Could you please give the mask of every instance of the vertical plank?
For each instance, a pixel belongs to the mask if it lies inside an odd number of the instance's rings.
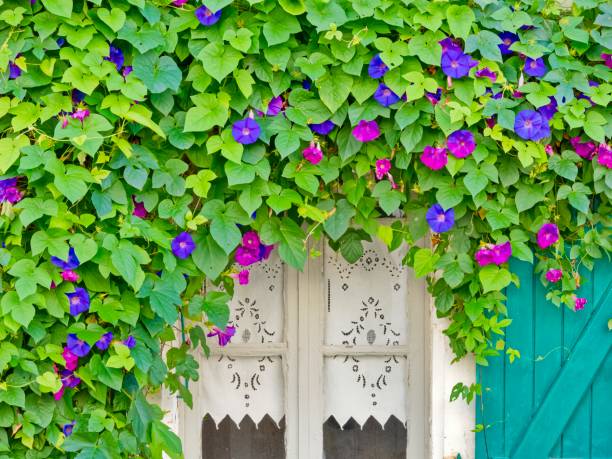
[[[591,423],[591,391],[587,390],[571,417],[563,433],[562,439],[562,449],[563,457],[573,457],[590,458],[590,441],[584,441],[592,436],[590,431]],[[591,314],[597,302],[594,281],[594,272],[586,271],[582,273],[583,277],[582,286],[577,295],[586,297],[588,301],[587,307],[581,311],[573,311],[564,306],[564,320],[563,327],[565,348],[569,350],[573,347],[582,331],[590,319]],[[565,356],[570,352],[564,352]]]
[[[525,429],[528,418],[525,414],[532,411],[534,403],[534,333],[536,325],[533,320],[538,308],[537,295],[542,292],[536,292],[538,280],[534,278],[532,265],[524,262],[511,264],[511,268],[520,278],[520,288],[512,286],[507,289],[507,297],[508,313],[513,322],[507,329],[507,346],[511,347],[520,351],[521,357],[512,363],[506,362],[505,387],[505,440],[504,457],[508,457],[515,443]]]
[[[561,368],[564,354],[562,318],[562,311],[546,300],[546,289],[538,279],[534,279],[535,320],[534,327],[535,334],[534,395],[533,411],[538,408],[546,396],[549,388]],[[548,453],[553,457],[561,457],[560,445],[556,444],[550,452],[541,452]]]
[[[591,458],[601,458],[612,457],[612,441],[611,437],[612,427],[612,392],[611,388],[612,374],[612,349],[608,354],[599,372],[592,385],[591,442]],[[603,261],[598,263],[595,269],[594,280],[593,284],[596,296],[601,296],[610,290],[612,279],[612,266],[609,262]],[[609,313],[607,318],[612,318],[612,300],[601,304]],[[607,323],[602,323],[601,326],[606,327]]]

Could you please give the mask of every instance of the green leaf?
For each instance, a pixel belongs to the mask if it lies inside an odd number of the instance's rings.
[[[435,264],[440,257],[440,255],[434,253],[428,248],[422,248],[418,249],[414,255],[414,268],[415,274],[417,278],[425,276],[433,272]]]
[[[0,174],[6,173],[19,157],[21,148],[31,145],[30,144],[28,137],[24,135],[21,135],[15,138],[11,137],[7,137],[0,139]]]
[[[135,57],[133,63],[133,74],[141,80],[152,93],[161,93],[169,89],[177,91],[181,82],[182,76],[182,72],[171,57],[167,56],[160,56],[154,51],[150,51],[144,54],[140,54]]]
[[[284,11],[276,7],[268,16],[263,28],[263,33],[270,47],[271,46],[287,42],[291,36],[301,31],[300,25],[297,19],[292,15],[288,14]]]
[[[475,20],[473,9],[466,5],[451,5],[446,10],[446,15],[451,33],[455,36],[466,39],[469,34],[472,25]]]
[[[518,212],[520,213],[531,208],[539,202],[543,201],[545,197],[545,193],[541,186],[533,185],[520,184],[518,191],[515,196],[515,200]]]
[[[210,94],[198,94],[191,97],[196,106],[189,109],[186,115],[184,128],[185,132],[203,132],[208,131],[215,126],[224,126],[228,119],[229,113],[229,97],[226,93],[221,93],[217,96]]]
[[[63,17],[70,18],[73,8],[73,0],[41,0],[46,9],[51,13],[55,15]]]
[[[162,451],[166,453],[171,459],[183,459],[181,442],[180,438],[165,424],[158,420],[152,422],[151,431],[151,450],[153,454],[153,459],[162,459]]]
[[[62,387],[62,383],[60,379],[58,374],[50,371],[47,371],[41,375],[36,378],[36,381],[39,385],[40,390],[44,393],[47,392],[55,393],[59,391]]]
[[[138,291],[142,285],[145,279],[145,275],[140,265],[145,264],[150,262],[150,258],[145,250],[133,244],[126,240],[121,240],[117,248],[112,251],[111,258],[113,265],[134,291]]]
[[[353,83],[352,77],[336,68],[334,68],[317,81],[317,85],[321,99],[323,102],[332,113],[337,111],[347,99],[351,91]]]
[[[278,248],[281,259],[298,270],[302,270],[306,261],[307,255],[305,244],[305,235],[302,229],[293,220],[273,218],[265,222],[261,229],[260,235],[265,244],[278,244]]]
[[[205,72],[219,82],[221,81],[235,69],[242,58],[242,54],[237,50],[230,46],[225,46],[221,43],[216,42],[208,44],[199,54],[198,58],[202,63]]]
[[[105,23],[115,32],[119,31],[123,26],[125,22],[126,18],[125,14],[122,9],[117,8],[113,8],[109,11],[108,9],[104,8],[99,8],[97,11],[98,17]]]
[[[209,279],[213,280],[217,279],[219,275],[225,268],[228,262],[228,257],[226,253],[215,241],[211,236],[207,236],[199,241],[198,242],[195,250],[192,254],[192,258],[197,267],[203,272],[204,272]]]
[[[211,291],[207,293],[202,303],[202,310],[206,315],[208,320],[221,329],[225,328],[229,320],[230,308],[229,310],[228,302],[232,299],[227,293]]]
[[[348,203],[347,199],[341,199],[336,204],[335,211],[330,217],[326,219],[323,225],[325,232],[329,235],[332,240],[336,241],[347,231],[352,217],[356,216],[356,211],[354,207]]]
[[[474,322],[481,316],[484,310],[487,305],[487,298],[473,298],[466,302],[464,306],[464,310],[469,319]]]
[[[508,270],[494,265],[487,265],[480,270],[479,274],[479,278],[483,287],[483,291],[486,293],[492,291],[501,291],[510,284],[512,277]]]
[[[572,152],[565,151],[560,155],[554,155],[549,159],[548,166],[552,170],[560,176],[572,181],[575,181],[578,173],[578,168],[576,164],[577,155]]]

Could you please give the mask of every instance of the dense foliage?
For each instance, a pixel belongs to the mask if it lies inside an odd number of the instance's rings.
[[[0,0],[0,228],[3,243],[0,252],[0,458],[100,458],[181,456],[179,439],[161,422],[162,411],[146,398],[163,384],[191,403],[185,381],[199,377],[189,347],[206,346],[206,333],[225,344],[234,332],[228,323],[228,294],[202,291],[203,281],[222,282],[231,294],[233,281],[248,282],[248,268],[237,271],[277,250],[285,262],[300,269],[310,255],[306,241],[323,237],[350,262],[361,257],[363,241],[379,238],[393,250],[406,241],[411,247],[405,261],[421,276],[428,276],[438,313],[451,319],[447,334],[458,358],[473,352],[481,365],[493,354],[518,355],[499,339],[511,319],[506,317],[503,289],[517,279],[508,268],[509,256],[536,263],[553,302],[578,310],[590,306],[573,294],[581,279],[576,272],[610,249],[609,230],[612,160],[607,140],[610,130],[611,6],[603,0],[580,0],[564,11],[553,1],[506,2],[495,0],[450,3],[421,0],[208,0],[204,6],[192,0]],[[432,231],[431,244],[415,246]]]

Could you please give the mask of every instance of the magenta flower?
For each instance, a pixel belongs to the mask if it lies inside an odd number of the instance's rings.
[[[551,144],[547,144],[546,146],[545,144],[545,151],[547,155],[552,156],[554,154],[554,150],[552,145]]]
[[[78,282],[79,278],[78,274],[72,270],[65,270],[61,272],[61,276],[64,281],[69,282]]]
[[[475,259],[480,266],[485,266],[491,264],[500,265],[508,261],[512,253],[511,245],[509,241],[498,245],[488,244],[485,246],[480,248],[475,254]]]
[[[76,421],[73,420],[71,423],[66,424],[62,427],[62,431],[66,437],[70,436],[72,434]]]
[[[232,134],[236,142],[243,144],[250,144],[254,143],[258,140],[261,130],[259,125],[254,119],[250,117],[235,122],[232,127]]]
[[[13,204],[21,200],[23,196],[21,192],[17,186],[17,178],[13,177],[8,179],[0,180],[0,202],[8,202]]]
[[[511,45],[515,42],[519,40],[519,36],[511,32],[503,32],[499,34],[499,38],[503,41],[498,46],[503,56],[504,55],[508,55],[514,53],[510,49]]]
[[[497,74],[491,70],[487,67],[484,68],[479,70],[475,72],[475,76],[479,78],[489,78],[491,82],[492,83],[496,83],[495,82],[497,78]]]
[[[538,112],[531,110],[522,110],[515,116],[514,129],[515,133],[524,139],[536,141],[544,138],[550,135],[550,128],[547,120]]]
[[[400,100],[400,97],[396,94],[388,87],[384,83],[380,83],[378,87],[373,96],[376,101],[383,106],[387,107],[396,103]]]
[[[242,246],[248,249],[253,250],[259,250],[260,244],[261,244],[260,239],[258,235],[255,231],[248,231],[242,236],[242,240],[241,242]]]
[[[134,348],[136,344],[136,338],[131,335],[129,335],[127,339],[123,341],[123,344],[130,349]]]
[[[68,258],[67,261],[61,260],[60,258],[53,256],[51,258],[51,262],[56,266],[64,270],[69,270],[76,269],[80,264],[80,262],[76,255],[74,248],[70,247],[68,254]]]
[[[448,162],[448,157],[446,148],[442,147],[437,148],[430,146],[425,146],[424,151],[420,157],[421,162],[426,166],[432,170],[438,170],[443,168]]]
[[[580,136],[570,138],[570,142],[576,153],[580,156],[586,159],[591,160],[594,156],[596,151],[596,147],[595,143],[590,141],[586,142],[582,142]]]
[[[188,0],[174,0],[173,3],[174,6],[180,7],[184,5],[184,4],[188,2]]]
[[[78,365],[78,356],[74,354],[71,350],[66,347],[64,347],[64,349],[62,353],[62,357],[64,358],[65,364],[66,365],[64,365],[66,369],[72,371],[76,370],[76,369]]]
[[[544,223],[540,229],[537,234],[537,242],[540,248],[544,249],[556,243],[559,238],[559,231],[557,225],[553,223]]]
[[[356,127],[353,128],[352,133],[353,137],[357,140],[361,142],[368,142],[374,140],[380,136],[380,131],[377,122],[374,120],[371,121],[361,120]]]
[[[85,119],[89,117],[90,113],[89,109],[82,107],[78,107],[71,115],[72,118],[81,121],[81,123],[83,123]]]
[[[545,276],[548,281],[552,283],[556,283],[562,279],[563,274],[562,270],[558,269],[551,269],[546,272]]]
[[[303,157],[312,164],[315,165],[321,161],[323,157],[323,153],[318,144],[311,142],[309,146],[303,150]]]
[[[208,337],[212,337],[217,336],[219,345],[221,346],[225,346],[230,343],[231,339],[234,335],[236,330],[234,326],[227,326],[224,331],[218,328],[219,327],[214,327],[212,331],[206,335]]]
[[[320,135],[327,135],[335,128],[335,124],[330,120],[327,120],[322,123],[318,123],[310,124],[308,125],[311,130],[316,133]]]
[[[85,341],[78,338],[76,334],[68,334],[66,348],[73,354],[78,357],[85,357],[89,352],[91,348]]]
[[[601,143],[597,150],[597,159],[598,163],[607,168],[612,168],[612,150],[606,143]]]
[[[471,131],[465,130],[458,130],[450,134],[447,140],[447,147],[451,154],[458,158],[464,158],[472,154],[476,147],[475,139]]]
[[[576,311],[583,310],[586,304],[587,304],[587,300],[586,298],[576,297],[575,300],[575,309]]]
[[[269,103],[267,108],[266,115],[271,116],[276,116],[282,111],[283,107],[283,100],[281,96],[276,96],[278,97],[273,97]]]
[[[242,266],[248,266],[257,262],[260,261],[259,248],[255,249],[249,249],[241,246],[236,249],[235,259],[238,264]]]
[[[604,60],[604,64],[609,68],[612,68],[612,54],[607,53],[603,53],[599,56]]]
[[[95,344],[95,345],[98,349],[103,351],[107,349],[110,345],[113,339],[113,334],[112,332],[108,332],[104,334],[103,334],[100,338]]]
[[[534,77],[543,77],[547,72],[547,68],[543,58],[532,59],[527,57],[525,60],[524,68],[524,72],[528,75]]]
[[[85,312],[89,310],[90,302],[90,298],[88,293],[85,289],[80,287],[76,287],[74,292],[70,293],[65,293],[69,300],[70,314],[76,316],[81,313]]]
[[[132,201],[134,205],[134,209],[132,213],[132,215],[138,218],[145,219],[147,218],[148,214],[148,213],[145,207],[144,203],[136,201],[136,197],[132,194]]]
[[[490,117],[485,119],[485,123],[491,130],[496,124],[496,120],[494,116]]]
[[[389,159],[385,158],[376,161],[375,174],[377,179],[380,180],[390,171],[391,167],[391,163]]]
[[[117,71],[121,71],[125,61],[124,55],[121,49],[117,47],[111,45],[109,48],[109,56],[105,57],[104,56],[104,60],[111,62],[116,66]]]
[[[220,10],[214,13],[209,9],[203,5],[195,10],[195,14],[198,20],[202,25],[207,26],[211,26],[218,22],[221,18],[222,10]]]
[[[258,255],[260,260],[267,260],[269,257],[274,248],[274,245],[266,245],[262,244],[259,249],[259,253]]]
[[[425,92],[425,97],[428,99],[431,104],[435,106],[436,104],[440,102],[442,94],[442,89],[438,88],[436,92],[436,93]]]
[[[445,211],[440,204],[436,203],[427,210],[426,219],[432,231],[439,233],[443,233],[448,231],[454,226],[455,216],[453,207]]]
[[[244,269],[245,270],[242,270],[238,273],[231,274],[230,276],[238,281],[240,285],[248,285],[249,281],[249,276],[250,274],[248,270]]]
[[[184,259],[188,258],[195,249],[196,245],[191,235],[187,232],[183,232],[174,238],[171,244],[172,252],[177,258]]]
[[[383,77],[389,69],[380,56],[380,54],[376,54],[371,60],[368,66],[368,73],[371,78],[377,79]]]
[[[9,61],[9,79],[17,79],[20,75],[21,77],[22,72],[21,68],[14,63],[13,61]]]
[[[467,76],[471,68],[479,64],[477,61],[473,59],[470,55],[466,54],[459,50],[451,48],[447,52],[443,52],[441,59],[441,66],[444,73],[451,78],[461,78]]]

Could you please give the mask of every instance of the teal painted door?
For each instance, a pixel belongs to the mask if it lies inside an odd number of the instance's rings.
[[[511,267],[521,278],[521,288],[510,287],[507,292],[508,313],[513,320],[506,333],[507,345],[520,351],[522,357],[509,364],[507,357],[490,359],[490,366],[477,368],[479,382],[482,384],[483,394],[476,404],[477,422],[487,427],[476,435],[476,459],[599,458],[612,459],[612,331],[608,330],[608,320],[612,318],[612,262],[599,262],[592,273],[585,270],[580,295],[589,299],[584,311],[575,312],[565,307],[557,308],[545,299],[546,290],[533,272],[533,266],[523,262],[513,262]]]

